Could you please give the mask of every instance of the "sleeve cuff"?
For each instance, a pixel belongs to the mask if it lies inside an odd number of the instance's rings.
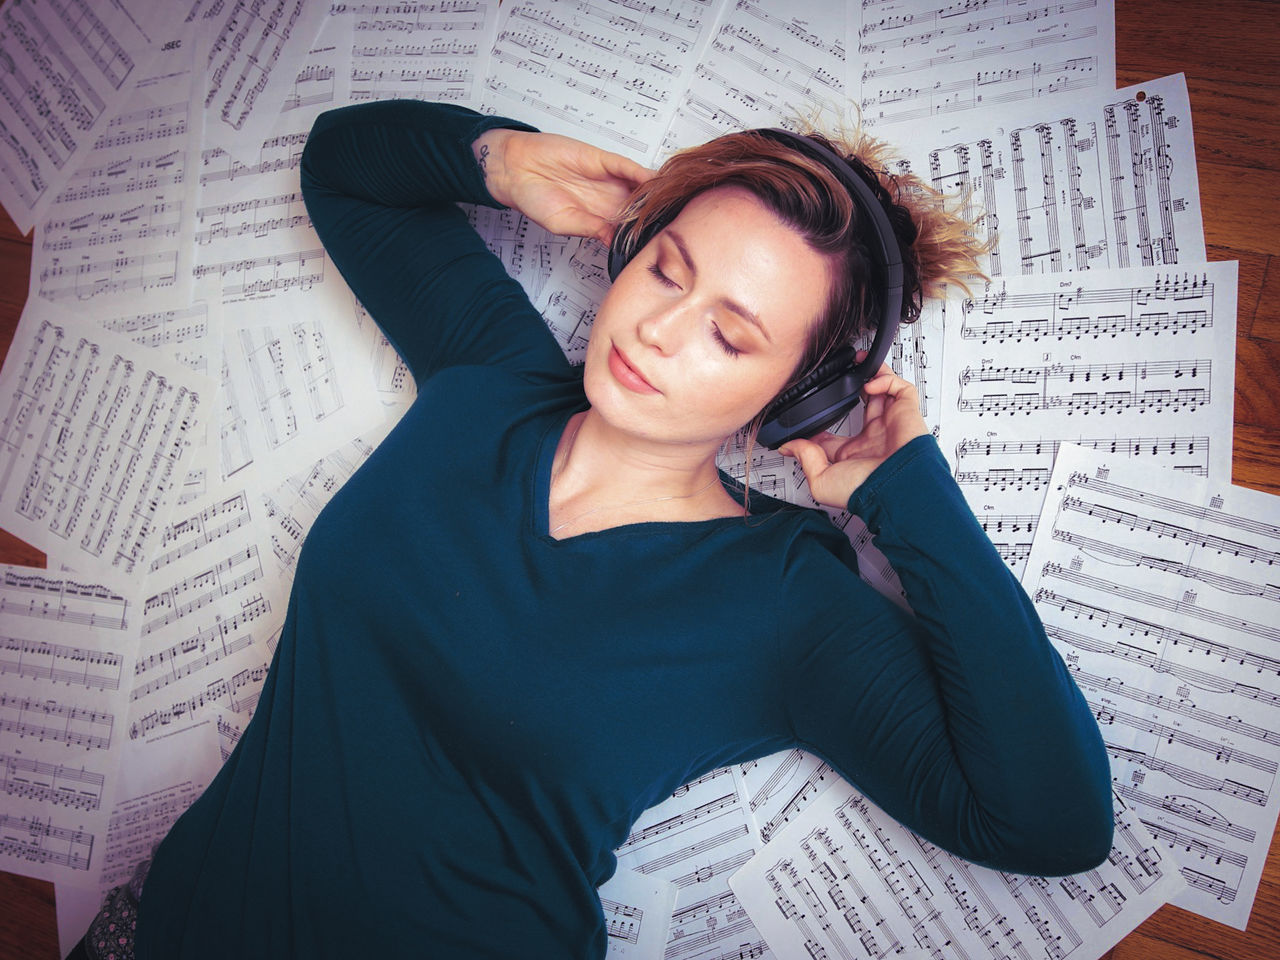
[[[963,503],[963,497],[955,483],[948,464],[932,434],[927,434],[913,439],[896,451],[873,471],[871,475],[852,494],[847,505],[849,512],[861,518],[873,534],[878,534],[882,520],[892,513],[895,504],[909,504],[912,511],[918,511],[922,502],[956,501]]]

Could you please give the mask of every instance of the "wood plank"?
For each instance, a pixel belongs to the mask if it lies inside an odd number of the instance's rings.
[[[1185,73],[1192,109],[1198,163],[1223,161],[1270,170],[1280,169],[1280,125],[1277,121],[1275,92],[1280,71],[1280,48],[1275,43],[1277,9],[1271,0],[1116,0],[1117,85],[1124,86],[1178,72]]]
[[[1238,337],[1236,347],[1235,422],[1237,426],[1256,426],[1273,433],[1280,431],[1280,390],[1277,390],[1277,373],[1280,369],[1280,342],[1249,337]]]
[[[1250,325],[1249,334],[1253,338],[1275,342],[1280,342],[1280,265],[1275,256],[1268,257],[1264,275],[1260,283],[1258,305]]]
[[[0,934],[0,956],[8,960],[60,960],[61,956],[57,941],[54,886],[50,883],[0,872]]]
[[[1265,254],[1255,253],[1226,246],[1207,244],[1207,259],[1211,262],[1235,260],[1238,264],[1237,311],[1237,336],[1252,336],[1253,324],[1261,306],[1269,256]]]
[[[1280,456],[1280,434],[1275,430],[1248,424],[1237,423],[1234,432],[1234,458],[1232,479],[1233,483],[1280,496],[1280,477],[1277,470],[1277,461]]]
[[[1275,251],[1277,226],[1280,222],[1280,172],[1220,161],[1210,161],[1197,163],[1202,209],[1214,213],[1204,216],[1205,244],[1265,255]],[[1201,139],[1197,136],[1197,151]]]

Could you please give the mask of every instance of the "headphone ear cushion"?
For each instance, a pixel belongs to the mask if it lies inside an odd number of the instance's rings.
[[[783,411],[785,407],[796,402],[827,383],[848,373],[856,364],[856,356],[854,348],[850,345],[842,345],[835,350],[809,374],[779,395],[769,407],[769,416],[775,416]]]

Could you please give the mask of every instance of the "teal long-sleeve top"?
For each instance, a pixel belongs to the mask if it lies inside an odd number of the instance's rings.
[[[607,941],[596,889],[616,868],[613,853],[641,812],[706,770],[797,746],[819,755],[893,816],[941,846],[979,863],[1030,874],[1074,873],[1096,866],[1110,850],[1112,814],[1108,762],[1092,715],[1045,635],[1031,604],[968,510],[932,437],[914,439],[875,471],[849,500],[899,573],[914,615],[883,598],[860,580],[850,542],[820,513],[753,496],[751,517],[628,525],[559,540],[548,533],[551,459],[569,416],[585,407],[580,372],[568,364],[536,311],[468,224],[454,201],[492,204],[469,146],[488,127],[522,125],[445,105],[396,100],[333,110],[316,121],[302,159],[302,188],[314,225],[344,277],[409,365],[420,392],[400,423],[318,517],[301,552],[283,631],[255,714],[225,767],[159,846],[140,903],[138,958],[376,956],[602,958]]]

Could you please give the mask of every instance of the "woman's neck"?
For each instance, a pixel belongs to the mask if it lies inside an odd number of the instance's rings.
[[[716,462],[717,445],[656,443],[616,430],[590,409],[571,418],[562,434],[552,465],[549,512],[552,535],[569,536],[626,524],[656,520],[687,521],[740,514],[743,508],[721,487]]]

